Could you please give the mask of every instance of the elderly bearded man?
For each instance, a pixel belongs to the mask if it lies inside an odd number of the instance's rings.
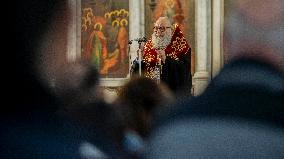
[[[191,56],[191,48],[180,29],[177,25],[172,26],[168,18],[166,17],[161,17],[154,23],[153,33],[151,39],[148,40],[144,46],[142,53],[143,58],[142,63],[143,74],[147,77],[156,80],[160,80],[169,86],[174,93],[179,93],[190,92],[192,84],[191,83]],[[138,69],[136,66],[136,70]]]

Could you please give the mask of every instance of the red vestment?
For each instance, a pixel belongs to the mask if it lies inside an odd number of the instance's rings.
[[[188,53],[188,51],[190,55],[190,48],[191,48],[189,44],[186,40],[182,32],[178,26],[179,25],[175,25],[175,29],[170,43],[166,48],[165,51],[166,57],[172,59],[170,60],[174,60],[178,61],[182,55],[184,55]],[[152,39],[149,39],[146,43],[144,47],[144,54],[143,58],[144,68],[144,74],[145,76],[153,79],[154,77],[154,70],[156,65],[158,61],[157,54],[156,50],[153,48]]]

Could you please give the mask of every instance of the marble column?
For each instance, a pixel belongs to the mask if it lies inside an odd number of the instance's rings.
[[[75,61],[76,59],[80,58],[81,52],[81,40],[79,40],[81,37],[81,18],[77,18],[77,17],[81,17],[81,9],[80,11],[81,5],[81,0],[68,0],[67,5],[68,3],[68,14],[69,12],[68,21],[68,26],[67,45],[67,52],[66,57],[69,62]]]
[[[137,38],[140,38],[145,36],[145,22],[144,18],[145,10],[144,5],[145,7],[144,1],[138,0],[129,0],[129,25],[130,23],[129,30],[129,40],[133,40]],[[138,44],[136,41],[132,41],[134,42],[131,44],[129,55],[130,55],[130,61],[132,61],[137,57],[137,53],[136,52],[138,48]],[[131,68],[131,64],[130,62],[130,66]]]
[[[220,70],[223,65],[223,34],[224,16],[224,0],[213,0],[212,3],[212,10],[213,8],[212,15],[212,76],[214,77],[218,74]]]
[[[195,96],[198,95],[203,92],[211,78],[211,25],[211,0],[197,0],[199,1],[195,1],[196,5],[195,15],[196,15],[195,21],[196,33],[196,68],[195,73],[193,77],[193,93]]]

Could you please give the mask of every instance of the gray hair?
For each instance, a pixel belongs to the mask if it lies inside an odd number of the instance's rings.
[[[271,19],[274,24],[262,24],[258,23],[254,17],[249,17],[242,12],[247,9],[255,9],[250,11],[257,15],[258,9],[248,7],[243,10],[239,8],[234,6],[231,10],[227,20],[225,24],[225,32],[224,32],[226,40],[229,40],[230,44],[228,48],[231,53],[237,53],[241,49],[239,43],[243,44],[241,47],[251,48],[255,47],[262,48],[267,48],[267,47],[271,48],[276,52],[280,52],[282,57],[284,58],[284,20],[279,20],[279,18]],[[278,6],[275,10],[284,9],[284,6]],[[250,43],[241,43],[245,41]],[[253,42],[252,46],[248,46],[252,44],[249,42]],[[274,3],[278,3],[275,0]],[[272,4],[273,2],[268,1]]]
[[[157,22],[161,22],[162,23],[166,26],[172,26],[172,25],[168,17],[159,17],[157,21],[156,20],[155,25]]]

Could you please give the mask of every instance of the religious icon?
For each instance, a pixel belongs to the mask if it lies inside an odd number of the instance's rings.
[[[97,1],[94,3],[87,0],[82,0],[82,20],[81,25],[82,29],[81,32],[81,42],[82,58],[86,59],[90,61],[96,66],[100,73],[101,77],[106,78],[125,78],[129,71],[129,61],[127,49],[128,49],[129,15],[128,7],[129,3],[128,0],[120,0],[114,1],[106,0]]]

